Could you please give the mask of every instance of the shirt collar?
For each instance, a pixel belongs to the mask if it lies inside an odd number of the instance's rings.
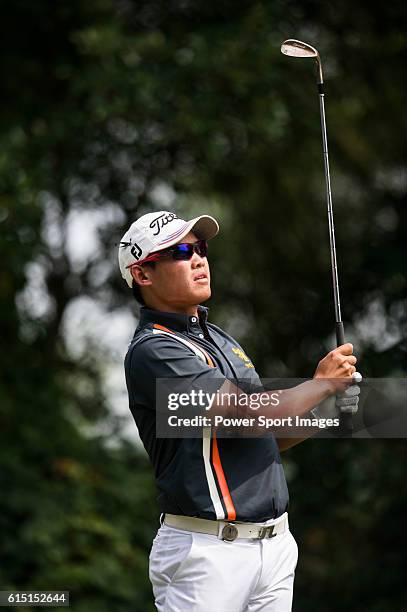
[[[198,317],[184,314],[166,312],[155,310],[142,306],[140,310],[140,317],[139,328],[145,327],[151,323],[156,323],[167,327],[173,331],[184,332],[191,332],[201,325],[204,329],[206,324],[208,315],[208,308],[203,306],[198,306]]]

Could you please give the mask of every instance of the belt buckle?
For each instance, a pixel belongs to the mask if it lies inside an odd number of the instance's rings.
[[[275,525],[271,525],[269,526],[265,526],[259,529],[259,539],[270,538],[274,537],[278,534],[273,534]]]
[[[223,527],[222,532],[222,540],[225,541],[232,542],[237,538],[238,534],[238,530],[236,526],[232,524],[228,523]]]

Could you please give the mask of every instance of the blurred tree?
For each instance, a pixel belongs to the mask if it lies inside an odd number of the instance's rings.
[[[76,610],[147,610],[151,598],[146,572],[147,554],[156,519],[151,472],[139,451],[124,442],[114,451],[104,436],[88,439],[85,427],[111,417],[103,386],[105,354],[99,339],[86,339],[83,350],[73,352],[65,320],[74,302],[86,296],[109,311],[134,307],[117,271],[115,242],[138,213],[171,205],[186,214],[205,208],[221,218],[223,238],[211,244],[214,278],[213,318],[239,337],[264,376],[309,375],[324,352],[332,346],[333,317],[318,105],[313,74],[308,62],[293,62],[280,55],[279,45],[285,37],[303,38],[320,49],[326,74],[327,110],[343,308],[348,331],[363,358],[361,371],[369,376],[404,375],[406,346],[405,197],[407,189],[404,134],[406,91],[399,85],[406,56],[406,8],[379,4],[355,7],[353,3],[267,2],[113,1],[36,3],[15,2],[4,11],[1,62],[3,81],[0,120],[0,244],[2,263],[0,282],[1,334],[2,342],[0,399],[2,490],[11,492],[2,499],[2,588],[71,588]],[[400,609],[404,602],[404,535],[396,533],[404,494],[400,489],[405,443],[313,441],[289,452],[286,461],[291,490],[293,525],[302,545],[297,592],[297,609],[343,609],[379,611]],[[96,244],[85,257],[75,257],[70,236],[79,223],[82,231],[77,241],[89,241],[92,223],[98,228]]]

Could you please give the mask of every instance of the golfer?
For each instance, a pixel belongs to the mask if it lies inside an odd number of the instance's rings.
[[[206,214],[186,222],[167,210],[144,215],[132,224],[119,243],[119,261],[121,273],[138,302],[142,304],[139,324],[124,361],[130,408],[155,472],[162,523],[151,548],[149,569],[157,610],[161,612],[289,612],[292,604],[294,574],[297,562],[298,548],[288,524],[288,491],[279,452],[299,441],[275,436],[218,437],[212,427],[202,427],[202,435],[194,438],[163,438],[156,436],[156,381],[162,379],[187,380],[191,388],[200,387],[220,392],[234,390],[250,399],[250,389],[262,388],[254,364],[235,340],[208,320],[208,309],[201,305],[211,296],[207,242],[219,232],[218,222]],[[278,406],[272,405],[272,392],[264,391],[263,395],[270,398],[270,406],[261,408],[262,413],[279,417],[307,415],[323,401],[349,389],[356,361],[351,344],[345,344],[331,352],[319,362],[313,379],[281,393]],[[237,402],[229,406],[213,406],[223,415],[247,414],[249,409]],[[345,400],[348,411],[356,411],[358,399],[357,392]]]

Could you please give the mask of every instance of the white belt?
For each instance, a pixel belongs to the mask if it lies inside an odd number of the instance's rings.
[[[182,530],[215,535],[220,539],[227,541],[233,541],[238,538],[251,539],[257,539],[270,538],[283,533],[288,530],[288,517],[286,512],[281,516],[272,522],[268,520],[267,524],[251,523],[242,523],[214,520],[210,520],[193,517],[169,514],[165,514],[164,524]]]

